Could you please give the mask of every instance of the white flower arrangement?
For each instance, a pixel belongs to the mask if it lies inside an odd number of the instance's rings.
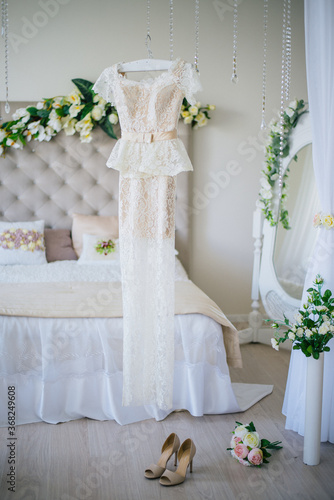
[[[67,135],[73,135],[79,133],[81,142],[88,143],[92,140],[92,130],[99,125],[111,138],[118,139],[113,129],[119,120],[116,107],[107,102],[92,90],[94,84],[84,79],[72,79],[76,87],[68,96],[58,96],[40,101],[36,105],[18,109],[13,115],[11,120],[2,124],[0,128],[0,155],[5,153],[8,148],[21,149],[33,139],[39,141],[49,141],[62,130]],[[184,98],[180,116],[186,124],[190,124],[194,128],[204,127],[210,118],[208,111],[216,109],[214,105],[210,105],[203,107],[198,102],[195,106],[191,106]]]
[[[276,322],[272,324],[272,327],[277,330],[277,334],[271,340],[272,347],[276,350],[279,350],[279,345],[287,340],[294,342],[293,349],[301,349],[307,358],[311,356],[318,360],[320,352],[331,351],[327,344],[334,336],[334,298],[330,290],[326,290],[322,295],[322,289],[324,282],[323,278],[318,274],[313,283],[314,286],[308,289],[308,299],[301,310],[295,315],[295,323],[292,325],[286,317],[284,322]],[[288,327],[281,337],[278,332],[281,326]]]
[[[272,201],[275,185],[279,177],[280,159],[280,129],[279,120],[273,120],[270,124],[270,129],[268,137],[268,141],[265,148],[265,159],[264,170],[262,170],[261,187],[257,204],[264,214],[265,218],[269,221],[271,226],[277,225],[278,221],[274,216],[273,212]],[[296,126],[300,117],[308,110],[304,101],[295,99],[289,105],[284,111],[283,120],[283,158],[289,155],[289,139],[291,132]],[[285,229],[290,229],[289,222],[289,215],[285,205],[285,201],[287,197],[287,182],[289,170],[287,167],[282,180],[282,190],[279,215],[279,220]],[[294,160],[297,160],[297,156],[295,156]]]

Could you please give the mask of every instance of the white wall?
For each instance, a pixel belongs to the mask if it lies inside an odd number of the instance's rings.
[[[221,306],[226,314],[249,313],[253,249],[251,232],[252,215],[259,187],[259,174],[262,167],[263,155],[261,146],[262,26],[263,0],[240,0],[238,27],[238,64],[239,84],[233,85],[230,81],[232,69],[232,0],[200,0],[200,72],[204,90],[199,97],[202,102],[216,104],[217,108],[208,127],[193,132],[194,196],[193,237],[193,250],[190,270],[192,279]],[[10,99],[36,101],[40,98],[66,94],[73,89],[71,79],[79,77],[94,81],[105,67],[119,61],[146,57],[145,39],[146,31],[146,0],[11,0],[9,4],[11,42],[10,47]],[[280,96],[282,0],[269,0],[267,103],[267,123],[279,107]],[[292,71],[291,98],[307,98],[304,49],[303,0],[293,0],[292,7],[293,64]],[[194,0],[174,0],[175,26],[174,54],[192,62],[194,53]],[[152,48],[155,58],[169,58],[169,0],[152,0],[151,5],[151,24]],[[0,81],[0,99],[4,97],[3,82]]]

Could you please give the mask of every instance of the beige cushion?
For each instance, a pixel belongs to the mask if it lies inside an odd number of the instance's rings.
[[[118,216],[94,216],[77,214],[73,214],[72,235],[73,247],[78,257],[81,255],[83,246],[83,234],[88,234],[98,236],[107,234],[117,239],[119,234],[118,221]]]

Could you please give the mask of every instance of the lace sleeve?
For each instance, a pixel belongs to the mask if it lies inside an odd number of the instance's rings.
[[[93,91],[98,94],[104,99],[114,105],[113,86],[113,68],[109,67],[104,70],[99,77],[95,83],[93,87]]]
[[[186,63],[183,68],[182,74],[180,80],[181,89],[182,89],[185,97],[190,104],[194,105],[196,102],[195,94],[202,90],[202,86],[200,82],[199,75],[196,71],[193,65],[189,63]]]

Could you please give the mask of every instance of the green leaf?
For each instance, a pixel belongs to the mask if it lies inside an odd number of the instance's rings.
[[[99,122],[98,123],[102,130],[108,135],[114,139],[117,139],[117,137],[114,132],[113,127],[108,118],[109,117],[106,117]]]
[[[50,112],[50,111],[43,109],[42,110],[38,110],[37,112],[37,116],[41,117],[42,118],[47,118],[49,116]]]
[[[93,90],[92,92],[93,83],[89,81],[82,79],[72,79],[72,81],[76,86],[83,96],[86,101],[88,102],[92,102],[93,98]]]
[[[263,461],[263,463],[269,463],[269,461],[264,458]]]
[[[313,351],[313,355],[314,359],[319,359],[319,352],[317,351]]]
[[[261,447],[262,452],[264,457],[268,458],[272,455],[265,449],[262,449]]]
[[[32,106],[33,107],[28,107],[27,110],[30,114],[30,115],[34,117],[34,116],[38,116],[38,112],[37,108]]]
[[[251,423],[247,426],[246,425],[246,429],[250,431],[251,432],[256,432],[256,429],[253,422],[249,422]]]
[[[270,443],[270,441],[266,439],[262,439],[261,442],[261,448],[263,447],[267,447]]]
[[[331,349],[327,346],[326,345],[323,349],[324,351],[329,352],[330,350]]]
[[[94,106],[93,102],[88,102],[81,111],[80,116],[81,121],[87,114],[91,112]]]

